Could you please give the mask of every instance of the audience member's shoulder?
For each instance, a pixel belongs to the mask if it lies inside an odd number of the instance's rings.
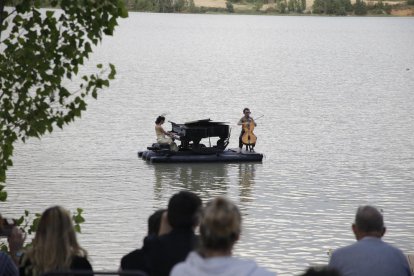
[[[405,255],[402,250],[397,247],[393,245],[383,241],[384,246],[389,248],[390,250],[394,250],[396,253],[401,254],[405,256]]]
[[[253,260],[239,260],[240,264],[239,266],[241,269],[241,273],[243,273],[244,270],[247,273],[244,275],[252,276],[274,276],[277,274],[274,272],[272,272],[263,267],[258,266],[258,264]],[[242,275],[243,275],[243,274],[239,274]]]
[[[274,276],[277,274],[274,272],[272,272],[263,267],[259,266],[254,260],[249,259],[245,259],[234,257],[227,259],[223,259],[217,263],[215,268],[220,268],[220,272],[227,271],[227,272],[223,274],[217,273],[220,275],[234,275],[257,276]]]
[[[333,251],[331,257],[335,256],[336,255],[349,254],[353,254],[354,251],[359,249],[357,248],[361,246],[361,243],[355,242],[354,243],[347,245],[343,247],[338,248]]]
[[[276,276],[276,273],[274,272],[272,272],[264,268],[260,267],[258,267],[251,276]]]
[[[233,257],[203,258],[196,252],[191,252],[185,261],[175,265],[170,275],[173,276],[182,276],[205,275],[214,275],[218,276],[227,275],[252,276],[274,276],[277,274],[262,267],[259,267],[254,260],[242,259]]]
[[[10,257],[11,256],[9,256],[3,252],[0,252],[0,275],[9,276],[18,276],[19,274],[17,269]]]
[[[145,249],[152,246],[153,245],[158,243],[159,241],[159,236],[158,236],[154,234],[149,234],[151,235],[146,236],[143,241],[143,246],[142,248],[145,252]]]
[[[129,253],[122,257],[121,262],[121,268],[124,270],[129,270],[140,269],[143,268],[139,265],[137,264],[141,264],[143,262],[143,258],[145,257],[144,251],[142,249],[138,249]]]
[[[181,276],[192,275],[194,274],[192,270],[190,268],[187,263],[183,262],[176,264],[171,271],[170,276]]]
[[[81,270],[93,270],[92,267],[92,266],[86,257],[78,256],[74,256],[71,267],[72,269]]]

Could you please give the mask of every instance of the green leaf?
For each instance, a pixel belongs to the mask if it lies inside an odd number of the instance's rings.
[[[84,218],[81,216],[79,215],[75,217],[74,220],[77,224],[85,222]]]
[[[74,225],[75,232],[80,233],[81,233],[81,230],[80,225]]]
[[[37,213],[38,214],[35,214],[36,217],[35,218],[32,223],[32,224],[29,229],[28,232],[30,234],[31,234],[36,232],[39,224],[41,215]]]
[[[19,23],[23,21],[23,17],[20,15],[18,14],[14,17],[13,22],[14,24]]]
[[[0,249],[1,252],[8,253],[9,250],[6,244],[1,244]]]
[[[47,18],[52,18],[54,14],[54,12],[49,10],[45,12],[47,13],[46,14]]]
[[[110,68],[110,70],[111,70],[109,75],[108,76],[109,79],[114,79],[116,74],[116,70],[114,65],[113,64],[109,64]]]
[[[8,21],[4,21],[1,27],[1,31],[3,31],[7,30],[9,24]]]
[[[39,0],[35,0],[34,3],[35,8],[40,8],[41,4],[41,1]]]
[[[0,201],[3,202],[7,200],[7,192],[5,191],[0,191]]]
[[[6,178],[6,170],[0,169],[0,182],[3,183],[5,182]]]
[[[120,17],[125,18],[129,17],[128,16],[128,11],[126,7],[124,2],[122,1],[118,1],[118,10]]]
[[[20,226],[24,221],[24,216],[22,216],[16,221],[16,225]]]
[[[88,42],[86,42],[85,45],[85,52],[88,53],[92,52],[91,44]]]

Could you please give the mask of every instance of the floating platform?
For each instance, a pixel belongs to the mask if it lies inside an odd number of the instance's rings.
[[[227,150],[206,154],[198,154],[191,151],[183,151],[173,152],[169,150],[150,150],[142,151],[138,152],[138,157],[151,163],[192,163],[196,162],[200,163],[205,162],[261,162],[263,158],[263,154],[252,151],[243,150],[238,153],[239,149],[225,149]]]

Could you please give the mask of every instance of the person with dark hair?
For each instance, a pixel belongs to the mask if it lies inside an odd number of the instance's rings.
[[[145,246],[148,244],[149,240],[154,239],[158,236],[160,228],[161,222],[161,218],[166,209],[158,209],[149,217],[147,222],[148,224],[148,229],[147,236],[144,238],[143,247],[135,250],[122,257],[120,270],[141,270],[148,265],[145,262],[145,256],[147,249]]]
[[[239,152],[243,151],[242,150],[243,144],[242,138],[245,132],[245,126],[250,124],[253,123],[255,127],[257,125],[253,118],[251,117],[250,116],[251,113],[249,108],[244,108],[243,111],[244,116],[238,121],[237,125],[238,125],[242,126],[241,131],[239,138]],[[256,143],[252,143],[252,148],[254,148],[255,144]]]
[[[169,132],[165,131],[163,127],[161,126],[163,125],[165,121],[165,117],[163,116],[158,116],[155,122],[155,130],[157,139],[157,143],[162,144],[166,144],[170,145],[170,149],[173,151],[178,151],[178,147],[175,143],[172,138],[174,136]]]
[[[166,209],[157,209],[148,219],[148,236],[155,235],[153,236],[158,236],[160,228],[161,222],[161,218]]]
[[[123,271],[134,270],[140,270],[155,276],[168,276],[174,265],[185,260],[189,252],[193,250],[198,245],[198,239],[194,231],[197,226],[199,221],[198,217],[202,206],[202,200],[195,194],[188,191],[182,191],[175,194],[170,198],[167,211],[162,213],[159,233],[158,237],[144,240],[144,245],[142,249],[142,254],[134,259],[130,259],[129,263],[121,263],[121,268]]]
[[[176,265],[171,272],[171,276],[190,276],[194,275],[201,276],[213,275],[218,276],[241,276],[245,275],[254,276],[259,276],[276,275],[276,274],[258,266],[254,261],[240,259],[232,256],[232,251],[233,247],[240,237],[241,229],[241,215],[236,205],[224,197],[218,197],[208,203],[202,215],[200,226],[200,249],[190,253],[185,261]]]
[[[356,212],[355,221],[352,227],[357,242],[351,245],[335,250],[330,258],[329,266],[336,269],[341,272],[343,276],[363,276],[367,275],[384,276],[410,276],[411,274],[407,258],[402,251],[382,241],[382,238],[386,230],[383,220],[383,216],[379,210],[372,206],[367,205],[359,207]]]
[[[333,268],[331,268],[327,266],[323,266],[319,267],[311,267],[307,269],[305,273],[304,273],[299,276],[342,276],[342,274],[337,270]]]

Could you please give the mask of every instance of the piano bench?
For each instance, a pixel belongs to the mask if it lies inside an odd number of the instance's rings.
[[[166,149],[170,149],[170,145],[168,144],[153,143],[151,147],[147,147],[148,150],[157,150]]]

